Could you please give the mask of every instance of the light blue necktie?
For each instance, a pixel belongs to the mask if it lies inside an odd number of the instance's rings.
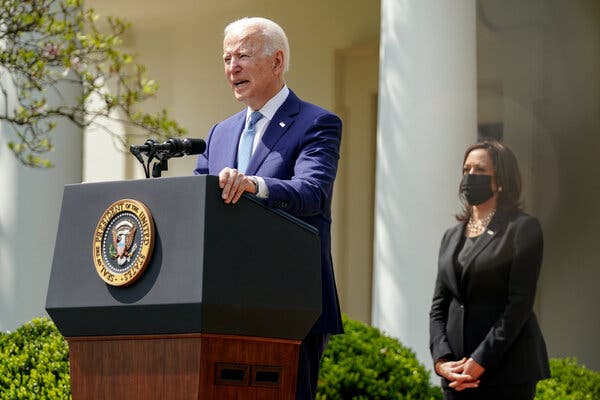
[[[249,163],[251,157],[254,139],[256,132],[255,125],[263,116],[259,111],[255,111],[251,113],[249,121],[242,133],[238,149],[238,170],[243,173],[245,173]]]

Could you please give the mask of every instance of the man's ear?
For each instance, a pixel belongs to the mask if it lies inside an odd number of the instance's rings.
[[[283,51],[277,51],[275,54],[273,61],[273,70],[276,72],[280,72],[277,70],[281,70],[281,72],[283,72],[284,64],[284,56]]]

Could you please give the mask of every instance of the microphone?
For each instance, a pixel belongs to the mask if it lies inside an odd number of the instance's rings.
[[[148,154],[153,153],[165,153],[167,158],[176,157],[181,157],[185,155],[193,155],[202,154],[206,148],[206,144],[203,139],[177,138],[171,138],[161,144],[152,139],[147,140],[144,145],[139,146],[131,145],[129,151],[139,159],[140,152]]]

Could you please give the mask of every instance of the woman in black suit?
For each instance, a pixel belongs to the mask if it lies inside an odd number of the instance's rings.
[[[463,212],[456,218],[461,222],[445,232],[440,247],[437,277],[430,314],[430,348],[436,373],[442,377],[444,399],[515,400],[534,398],[536,382],[550,375],[545,343],[533,310],[537,282],[542,260],[543,242],[541,227],[537,219],[522,212],[520,207],[521,179],[515,156],[506,146],[496,140],[486,140],[466,148],[463,164],[463,178],[460,185],[460,192],[463,199]]]

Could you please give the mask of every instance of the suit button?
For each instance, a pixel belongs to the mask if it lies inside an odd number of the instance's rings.
[[[462,303],[460,306],[460,309],[464,309],[464,305]]]

